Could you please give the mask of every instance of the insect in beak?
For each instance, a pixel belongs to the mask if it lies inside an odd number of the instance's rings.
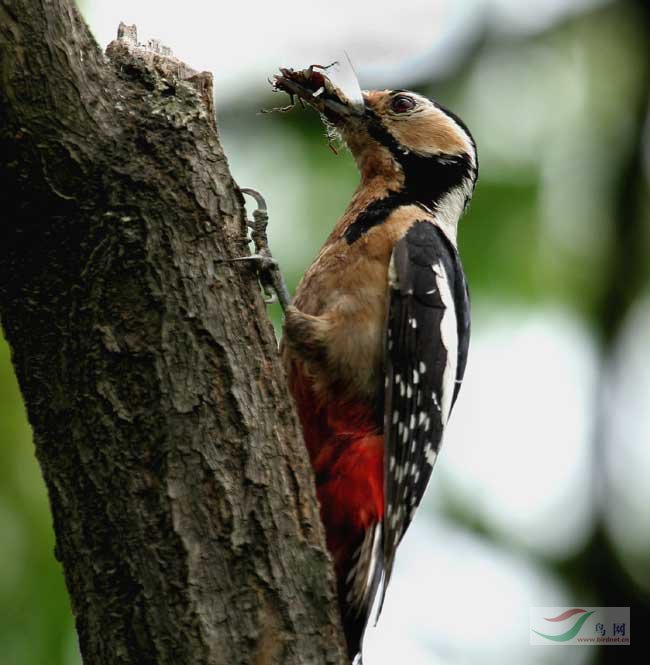
[[[362,92],[358,80],[348,56],[345,53],[345,57],[326,66],[314,64],[304,70],[295,70],[288,68],[280,68],[280,74],[275,76],[273,83],[275,90],[283,91],[312,107],[334,124],[356,117],[361,117],[365,112],[365,105]]]

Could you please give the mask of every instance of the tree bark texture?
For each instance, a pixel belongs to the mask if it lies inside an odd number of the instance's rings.
[[[336,664],[345,662],[330,561],[327,557],[309,463],[278,357],[275,338],[252,269],[217,261],[248,253],[242,198],[230,174],[219,141],[211,108],[211,75],[171,68],[165,54],[144,60],[117,43],[106,60],[70,0],[0,0],[0,313],[33,430],[37,455],[49,493],[56,536],[56,555],[62,561],[85,663],[101,664]]]

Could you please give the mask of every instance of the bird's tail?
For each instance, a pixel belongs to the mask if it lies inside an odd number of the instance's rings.
[[[348,649],[348,655],[353,665],[362,665],[362,646],[363,638],[372,608],[383,574],[382,537],[382,523],[378,522],[368,529],[362,542],[344,570],[339,571],[338,582],[338,592],[343,626]]]

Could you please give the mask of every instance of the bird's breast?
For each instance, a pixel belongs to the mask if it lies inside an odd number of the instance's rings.
[[[373,227],[351,244],[345,240],[345,226],[340,226],[338,238],[335,233],[322,249],[317,259],[307,272],[297,290],[294,304],[302,313],[327,318],[328,324],[324,339],[328,368],[327,376],[333,379],[331,385],[322,385],[322,390],[344,391],[347,396],[375,401],[383,386],[384,331],[388,293],[388,266],[394,245],[407,231],[414,222],[429,217],[418,205],[406,204],[390,212],[384,222]]]

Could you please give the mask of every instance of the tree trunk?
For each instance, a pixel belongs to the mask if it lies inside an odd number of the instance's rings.
[[[108,64],[70,0],[0,0],[0,313],[34,434],[36,451],[49,492],[56,536],[56,554],[63,565],[85,662],[94,664],[309,664],[345,662],[330,561],[326,554],[311,472],[278,356],[275,338],[252,269],[218,261],[247,253],[242,197],[232,179],[219,143],[211,105],[211,75],[197,75],[173,58],[151,54],[145,60],[123,43],[115,44]]]

